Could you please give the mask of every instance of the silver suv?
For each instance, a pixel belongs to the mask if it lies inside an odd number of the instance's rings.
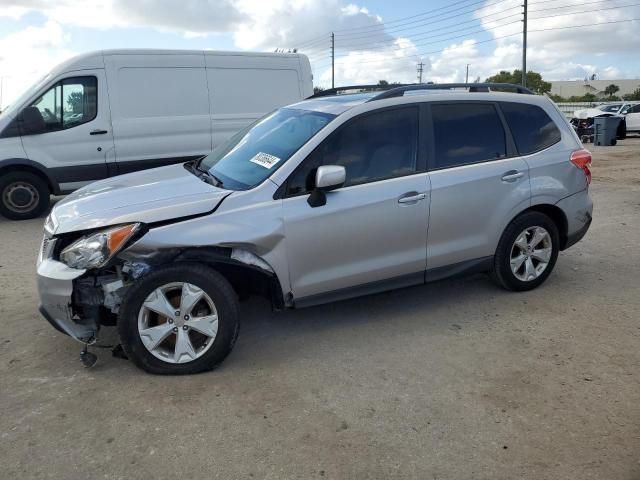
[[[112,178],[84,187],[57,204],[47,219],[37,269],[42,314],[59,330],[88,345],[96,341],[101,326],[117,326],[123,350],[138,366],[152,373],[185,374],[213,369],[229,354],[239,333],[239,299],[253,293],[267,297],[275,309],[296,308],[428,282],[463,273],[488,272],[504,289],[522,291],[538,287],[551,273],[559,252],[582,239],[592,220],[592,202],[588,192],[591,156],[552,101],[516,86],[497,85],[519,93],[498,92],[493,84],[406,85],[381,92],[339,94],[335,89],[270,113],[200,160]]]

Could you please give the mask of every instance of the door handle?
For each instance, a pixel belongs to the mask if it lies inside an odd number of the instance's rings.
[[[403,204],[410,203],[414,203],[422,200],[426,198],[426,194],[425,193],[421,193],[419,194],[408,194],[408,196],[403,196],[398,199],[398,203]]]
[[[108,131],[106,130],[97,129],[95,130],[90,131],[90,135],[99,135],[108,133]]]
[[[501,178],[502,181],[511,182],[516,180],[524,176],[524,172],[520,172],[513,170],[515,171],[510,171],[505,173]]]

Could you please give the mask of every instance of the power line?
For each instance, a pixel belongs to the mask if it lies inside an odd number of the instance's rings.
[[[461,38],[472,34],[490,32],[496,29],[519,23],[520,19],[489,28],[483,28],[472,31],[465,32],[464,34],[442,38],[436,41],[428,42],[424,42],[420,41],[409,46],[388,48],[385,50],[392,51],[400,51],[428,45],[431,45]],[[634,4],[630,4],[612,7],[605,9],[598,9],[584,10],[580,12],[567,12],[559,14],[530,18],[530,20],[535,20],[588,13],[594,12],[605,11],[636,6],[640,6],[640,2]],[[380,44],[380,46],[367,48],[362,52],[349,52],[349,55],[354,53],[361,54],[365,54],[371,51],[379,50],[384,48],[384,44]],[[464,28],[451,31],[447,33],[461,32],[474,27],[464,27]],[[495,20],[496,22],[516,15],[511,15]],[[439,37],[447,34],[438,34],[438,35],[428,37],[424,39]],[[529,13],[544,11],[542,10],[529,11]],[[353,48],[358,46],[350,45],[346,48]],[[598,2],[587,2],[587,4],[592,3],[600,3]],[[523,15],[520,12],[517,16]],[[543,9],[547,11],[552,9]]]
[[[640,18],[629,19],[604,22],[600,22],[562,27],[554,27],[543,29],[528,30],[528,34],[533,33],[548,31],[590,27],[602,25],[606,25],[623,23],[635,21],[640,21]],[[397,57],[393,58],[385,57],[377,59],[370,59],[360,60],[360,63],[365,63],[385,61],[397,61],[401,60],[406,61],[416,56],[424,57],[424,56],[442,53],[451,48],[447,47],[443,49],[426,52],[417,52],[410,57]],[[481,41],[474,41],[474,45],[482,44],[519,35],[521,35],[521,31]],[[347,58],[345,55],[339,58]]]
[[[446,6],[434,9],[414,15],[374,25],[347,28],[334,30],[334,32],[341,32],[363,30],[363,32],[355,32],[358,34],[365,33],[364,29],[375,29],[384,28],[389,25],[395,23],[403,22],[408,19],[416,18],[420,16],[424,16],[430,13],[447,9],[463,3],[469,2],[471,0],[461,0]],[[449,14],[475,5],[483,4],[485,0],[476,0],[470,4],[435,15],[431,18]],[[321,36],[299,42],[292,42],[298,47],[313,45],[317,44],[322,41],[324,36]],[[413,23],[420,23],[426,19],[421,19],[411,22],[403,23],[390,28],[389,30],[392,31],[399,27]],[[498,0],[494,2],[483,6],[482,8],[502,3],[509,0]],[[479,9],[474,9],[469,11],[460,13],[456,16],[476,11]],[[338,36],[352,36],[355,34],[348,34],[338,33]],[[327,32],[325,35],[330,36],[331,32]],[[408,28],[408,29],[417,28],[417,26]],[[447,19],[441,19],[442,22]],[[518,7],[510,7],[512,9]]]
[[[410,46],[402,47],[387,48],[386,51],[398,51],[410,49],[417,47],[442,43],[448,41],[466,37],[469,35],[477,33],[490,33],[492,30],[510,25],[516,24],[520,24],[522,20],[517,20],[505,24],[499,25],[490,29],[483,28],[461,34],[440,39],[435,41],[414,43]],[[365,54],[369,51],[374,51],[377,49],[381,49],[381,47],[374,47],[361,52],[349,52],[352,53],[361,54]],[[472,27],[467,27],[461,30],[467,30]]]
[[[344,35],[341,37],[358,38],[363,38],[376,33],[396,33],[400,31],[405,31],[423,27],[444,22],[448,20],[457,20],[462,15],[478,12],[481,9],[472,9],[462,12],[460,12],[450,16],[434,20],[435,17],[432,17],[413,22],[418,24],[410,27],[406,27],[403,25],[399,25],[395,27],[389,28],[379,32],[368,32],[363,35],[361,31],[356,34]],[[511,7],[499,12],[496,12],[475,18],[476,21],[495,15],[503,13],[506,11],[513,10],[520,7],[518,4],[517,6]],[[441,15],[447,15],[454,12],[445,12]]]
[[[409,38],[415,44],[405,47],[397,47],[393,50],[399,50],[412,48],[416,46],[421,46],[433,43],[437,43],[461,37],[460,36],[441,39],[436,42],[422,43],[422,41],[438,37],[449,35],[452,33],[462,32],[474,28],[477,30],[466,32],[463,36],[475,33],[481,33],[509,25],[522,22],[519,19],[514,21],[488,28],[478,29],[475,25],[469,26],[435,35],[427,35],[425,38],[424,34],[419,35],[420,38],[417,44],[415,41],[419,39],[416,37]],[[358,45],[347,44],[346,49],[357,47],[361,45],[381,45],[378,47],[373,47],[365,49],[366,51],[384,47],[384,43],[370,42],[367,44],[356,44]],[[503,20],[510,17],[516,16],[521,16],[521,12],[515,15],[511,15],[495,21]],[[393,45],[397,39],[393,39],[391,44]]]
[[[465,2],[455,2],[447,6],[442,7],[400,19],[379,23],[374,25],[359,27],[353,27],[348,29],[336,30],[334,32],[346,31],[365,30],[373,30],[389,26],[390,24],[402,22],[402,25],[398,25],[391,27],[392,29],[401,26],[424,21],[424,19],[416,20],[409,22],[405,22],[405,20],[427,15],[434,12],[450,8],[462,3],[467,3]],[[472,3],[431,16],[428,18],[435,18],[468,8],[475,5],[485,4],[485,0],[477,0]],[[499,0],[483,6],[482,8],[502,3],[508,0]],[[350,35],[348,34],[343,34],[339,33],[339,36]],[[464,12],[460,14],[469,13],[470,12]],[[479,10],[477,9],[472,9],[472,11]]]

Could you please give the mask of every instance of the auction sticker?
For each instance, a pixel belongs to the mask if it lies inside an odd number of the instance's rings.
[[[265,168],[270,169],[280,161],[281,159],[277,157],[263,152],[258,152],[254,157],[250,159],[250,161],[261,166]]]

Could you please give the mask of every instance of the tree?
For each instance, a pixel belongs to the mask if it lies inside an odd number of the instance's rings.
[[[551,83],[545,82],[542,78],[541,74],[533,71],[527,71],[527,87],[539,94],[543,94],[548,93],[551,89]],[[522,84],[522,71],[517,69],[512,72],[502,70],[497,74],[484,80],[489,83],[505,83]]]
[[[71,112],[76,113],[83,113],[83,105],[84,97],[83,92],[75,91],[68,94],[67,103]]]
[[[620,90],[619,86],[618,86],[614,84],[611,84],[605,88],[604,93],[610,97],[611,97]]]
[[[320,93],[321,92],[325,90],[324,88],[319,86],[315,86],[313,89],[314,94]]]
[[[566,102],[567,100],[563,97],[559,95],[553,94],[551,95],[549,95],[549,97],[553,102],[558,103]]]
[[[631,94],[627,94],[623,96],[624,100],[631,101],[640,101],[640,86],[634,90]]]
[[[390,83],[386,80],[379,80],[377,85],[384,86],[388,86],[389,84]]]

